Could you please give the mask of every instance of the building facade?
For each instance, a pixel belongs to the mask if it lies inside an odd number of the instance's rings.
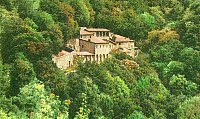
[[[92,61],[101,62],[110,57],[110,54],[113,49],[121,49],[128,54],[133,57],[135,57],[136,56],[138,52],[135,50],[136,48],[133,40],[130,39],[123,36],[111,33],[110,30],[101,28],[94,28],[80,27],[80,37],[76,39],[72,39],[67,42],[66,47],[69,47],[73,49],[75,51],[64,54],[69,56],[65,56],[59,60],[62,62],[65,62],[61,60],[63,60],[64,60],[69,63],[63,63],[64,66],[63,67],[69,67],[73,65],[71,62],[72,62],[73,58],[75,55],[83,58],[85,62],[86,61]],[[57,62],[58,67],[62,67],[60,66],[61,63],[57,61]]]

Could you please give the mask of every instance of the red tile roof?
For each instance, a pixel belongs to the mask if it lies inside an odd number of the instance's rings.
[[[88,28],[84,30],[91,32],[102,31],[107,32],[111,30],[100,28]]]
[[[120,35],[114,34],[113,37],[115,37],[115,42],[132,42],[134,40],[130,40],[130,39]]]
[[[87,52],[79,52],[73,51],[72,54],[80,56],[83,56],[94,55],[94,54]]]
[[[80,30],[80,35],[92,35],[93,33],[83,30]]]
[[[52,56],[55,58],[56,58],[66,55],[70,54],[70,53],[64,50],[62,50],[62,51],[55,55]]]
[[[90,42],[97,44],[99,44],[104,43],[102,44],[109,43],[97,37],[94,36],[90,38],[82,38],[81,40],[87,41]]]

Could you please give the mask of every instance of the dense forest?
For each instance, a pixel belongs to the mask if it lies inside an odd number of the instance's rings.
[[[200,119],[200,0],[0,0],[0,105],[0,119],[25,119],[29,118],[36,119],[115,119]],[[140,48],[140,54],[135,58],[129,57],[127,54],[119,52],[113,52],[111,58],[101,63],[91,62],[77,62],[76,71],[65,75],[65,71],[58,69],[52,60],[52,54],[56,54],[63,49],[67,40],[78,37],[80,26],[109,29],[113,32],[131,38],[136,42],[136,46]]]

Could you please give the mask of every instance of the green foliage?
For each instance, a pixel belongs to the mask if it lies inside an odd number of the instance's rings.
[[[18,11],[19,14],[20,12],[20,17],[24,18],[29,17],[36,11],[38,10],[40,4],[40,0],[23,0],[19,1],[16,1],[15,3],[17,7]]]
[[[127,53],[119,52],[115,52],[117,53],[112,53],[112,57],[113,57],[119,60],[127,59],[132,60],[133,58],[129,55],[125,54]]]
[[[167,63],[173,60],[178,60],[178,59],[180,55],[181,50],[184,48],[184,45],[179,42],[181,41],[175,40],[171,40],[166,43],[158,45],[156,45],[151,49],[150,54],[151,60],[154,62],[167,62]]]
[[[186,46],[191,47],[195,49],[199,50],[199,45],[200,41],[199,30],[200,27],[198,26],[200,25],[199,20],[200,5],[199,1],[195,0],[190,2],[192,3],[190,4],[189,5],[185,11],[183,15],[182,21],[178,24],[177,29],[177,30],[182,37],[182,41]]]
[[[147,26],[148,27],[152,29],[155,28],[155,18],[151,15],[149,13],[145,12],[146,13],[142,14],[141,15],[143,20],[144,18],[144,22]]]
[[[169,91],[167,90],[158,78],[159,77],[153,76],[147,76],[142,78],[137,82],[136,89],[136,97],[139,99],[137,100],[142,108],[142,110],[147,117],[150,117],[152,115],[154,117],[159,116],[157,117],[161,116],[163,119],[165,114],[166,113],[164,109],[166,108],[167,99],[169,95]]]
[[[19,89],[23,87],[28,84],[36,78],[36,75],[34,71],[33,66],[23,54],[24,53],[19,53],[17,54],[16,55],[16,59],[13,65],[10,75],[11,79],[10,84],[11,85],[10,88],[11,88],[10,91],[11,95],[17,95],[19,93]]]
[[[0,3],[0,5],[5,7],[5,8],[10,10],[14,7],[13,6],[12,0],[2,0]]]
[[[176,61],[173,61],[169,62],[169,64],[164,68],[163,69],[163,77],[168,78],[170,78],[174,75],[183,74],[184,72],[184,64],[181,62]]]
[[[60,109],[61,105],[61,101],[58,100],[58,96],[57,98],[54,94],[49,94],[45,89],[43,84],[36,81],[32,81],[32,82],[20,89],[20,92],[18,96],[14,97],[13,98],[13,102],[17,104],[23,112],[31,114],[29,118],[33,117],[42,118],[56,118],[64,115],[65,117],[66,119],[68,115],[67,110],[64,110],[61,115],[59,114],[61,111]]]
[[[93,18],[92,19],[93,15],[93,11],[94,12],[88,1],[89,0],[79,0],[77,1],[71,0],[66,1],[72,6],[73,9],[74,7],[75,13],[75,20],[77,20],[77,22],[78,22],[80,26],[87,26],[91,25]]]
[[[173,75],[170,80],[169,84],[169,88],[172,94],[177,95],[183,94],[189,96],[193,96],[197,94],[198,87],[197,84],[194,83],[190,81],[187,81],[185,77],[184,79],[184,76],[180,75],[177,76]]]
[[[8,116],[4,111],[0,110],[0,118],[3,119],[8,119]]]
[[[199,107],[200,103],[200,98],[199,96],[195,96],[183,102],[179,107],[177,111],[178,113],[178,117],[179,119],[194,118],[200,118],[200,114],[199,116],[200,112],[199,112],[200,110],[199,109],[200,105]]]
[[[1,0],[0,3],[0,94],[0,118],[17,119],[31,118],[35,119],[42,118],[68,118],[109,119],[113,118],[142,119],[174,119],[199,118],[199,103],[200,67],[199,38],[199,21],[200,5],[198,0],[162,0],[158,1],[154,0],[52,0]],[[79,26],[106,28],[112,31],[113,33],[122,35],[134,40],[141,51],[137,57],[133,58],[123,53],[117,52],[112,54],[112,58],[108,59],[101,63],[89,62],[81,63],[80,61],[75,67],[74,72],[64,75],[64,71],[59,70],[52,60],[52,54],[57,54],[64,47],[66,42],[70,39],[79,37]]]
[[[79,112],[77,112],[77,114],[74,119],[90,119],[88,117],[90,112],[90,111],[91,110],[87,109],[87,105],[85,104],[87,104],[86,97],[87,96],[83,94],[85,97],[83,99],[82,103],[82,107],[79,108]]]
[[[198,77],[198,73],[200,72],[200,59],[199,61],[200,57],[200,51],[192,49],[193,48],[185,48],[181,51],[180,55],[180,59],[179,60],[181,61],[185,64],[184,69],[186,78],[191,79],[193,81],[198,83],[199,85],[199,81],[197,77]]]
[[[51,25],[54,24],[54,19],[53,21],[52,15],[45,12],[38,12],[34,13],[33,17],[33,21],[37,24],[39,28],[37,29],[40,31],[50,30],[51,29]]]
[[[0,91],[1,89],[0,95],[6,95],[10,85],[10,76],[9,78],[10,70],[9,65],[3,65],[1,61],[0,62],[0,77],[1,75],[0,82]]]
[[[147,117],[141,112],[135,111],[128,117],[126,118],[128,119],[147,119]]]

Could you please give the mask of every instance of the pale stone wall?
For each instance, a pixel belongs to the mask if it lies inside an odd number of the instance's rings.
[[[114,47],[114,45],[110,43],[108,44],[95,44],[95,61],[100,62],[102,62],[106,59],[110,57],[110,53],[111,51]]]
[[[80,45],[80,52],[86,51],[87,52],[94,54],[95,52],[95,47],[94,43],[89,42],[87,41],[81,40],[79,41]]]
[[[58,57],[54,57],[53,60],[55,64],[56,62],[57,67],[61,69],[65,69],[73,65],[73,54],[68,54]]]
[[[67,45],[66,46],[71,48],[77,51],[80,51],[79,39],[71,39],[67,41]]]
[[[109,54],[112,49],[111,45],[109,44],[95,44],[95,54]]]
[[[95,36],[100,38],[103,39],[109,40],[111,35],[111,33],[109,32],[92,32],[94,35]]]
[[[125,42],[126,43],[122,42],[120,43],[118,43],[119,48],[129,48],[129,43]]]
[[[134,42],[130,42],[129,45],[130,48],[133,49],[135,48],[135,46]]]
[[[90,38],[95,35],[80,35],[80,38],[84,38],[85,39]]]
[[[134,42],[120,42],[122,43],[117,43],[117,47],[119,48],[123,48],[134,49]]]

